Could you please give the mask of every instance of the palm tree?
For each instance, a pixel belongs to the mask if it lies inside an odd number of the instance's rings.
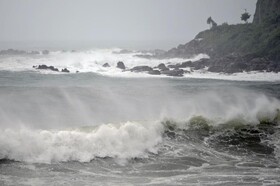
[[[211,17],[211,15],[207,20],[207,24],[209,24],[210,25],[211,23],[211,28],[213,28],[217,26],[217,24]]]
[[[247,23],[248,23],[248,19],[252,16],[247,12],[246,8],[245,11],[241,16],[241,20]]]

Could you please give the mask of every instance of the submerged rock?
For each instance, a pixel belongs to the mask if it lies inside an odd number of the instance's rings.
[[[185,61],[187,62],[182,62],[180,66],[178,67],[180,68],[193,67],[193,62],[191,61]]]
[[[166,66],[169,68],[180,68],[180,65],[182,64],[176,63],[178,64],[172,64]]]
[[[162,71],[161,74],[164,74],[168,76],[182,77],[184,73],[184,70],[182,69],[174,69],[172,70]]]
[[[53,71],[60,71],[58,69],[53,66],[49,66],[49,69]]]
[[[153,75],[160,75],[162,73],[158,70],[151,70],[153,71],[149,71],[148,74]]]
[[[103,64],[103,67],[109,67],[111,66],[107,63]]]
[[[65,68],[60,71],[63,72],[69,73],[70,71],[66,68]]]
[[[120,60],[117,64],[117,68],[124,70],[126,69],[126,68],[123,62],[121,61]]]
[[[49,66],[42,64],[44,65],[34,66],[33,67],[33,68],[41,70],[49,70],[58,72],[59,70],[53,66]]]
[[[146,72],[153,71],[153,69],[151,67],[147,66],[137,66],[135,67],[134,67],[130,70],[133,72]]]
[[[162,71],[166,71],[170,69],[169,68],[168,69],[164,63],[162,63],[160,64],[156,67]]]

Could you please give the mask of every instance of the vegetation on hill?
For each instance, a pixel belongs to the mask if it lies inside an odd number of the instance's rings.
[[[258,0],[253,23],[249,23],[233,25],[229,25],[226,23],[216,26],[212,26],[212,28],[201,32],[191,41],[183,45],[181,45],[168,51],[160,57],[189,57],[196,54],[205,53],[213,58],[217,58],[229,55],[241,56],[248,55],[256,57],[264,57],[274,61],[280,61],[280,0]]]
[[[204,51],[210,55],[217,56],[221,56],[230,54],[235,53],[243,55],[252,54],[259,56],[265,56],[270,58],[273,60],[280,60],[280,15],[270,18],[270,19],[260,24],[246,24],[230,25],[224,24],[205,31],[201,32],[195,37],[197,49],[201,48],[202,51]]]

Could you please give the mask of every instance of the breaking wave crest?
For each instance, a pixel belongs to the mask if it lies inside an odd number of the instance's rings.
[[[128,122],[120,125],[111,125],[113,124],[102,125],[97,128],[80,129],[72,130],[50,131],[45,130],[39,131],[24,129],[16,131],[7,129],[1,132],[0,139],[0,158],[5,158],[18,161],[37,162],[42,162],[46,163],[55,162],[73,161],[88,162],[96,157],[130,158],[137,157],[146,157],[146,152],[157,153],[156,145],[161,142],[161,126],[156,124],[151,125]]]
[[[18,161],[47,163],[73,161],[88,162],[96,158],[105,158],[107,157],[120,159],[143,158],[147,158],[151,155],[158,155],[160,146],[164,145],[166,140],[178,140],[184,138],[188,141],[191,140],[200,140],[202,144],[206,143],[209,148],[215,148],[224,152],[229,151],[236,152],[249,151],[261,154],[273,155],[279,159],[279,129],[280,115],[278,110],[266,117],[259,118],[258,123],[247,123],[239,118],[234,119],[225,123],[218,124],[202,116],[193,116],[190,120],[183,122],[179,122],[172,120],[164,120],[160,122],[128,122],[120,124],[106,124],[95,127],[82,127],[74,129],[60,130],[55,131],[47,130],[40,130],[22,129],[18,130],[6,129],[0,131],[0,159],[8,159]]]

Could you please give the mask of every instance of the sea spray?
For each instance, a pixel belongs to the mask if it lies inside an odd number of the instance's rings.
[[[148,153],[157,153],[157,146],[162,140],[163,127],[158,123],[145,123],[128,122],[121,124],[108,124],[93,128],[86,131],[82,131],[78,129],[74,130],[63,130],[57,131],[22,129],[14,130],[10,129],[0,130],[0,159],[8,159],[18,161],[48,163],[73,161],[88,162],[98,157],[103,158],[110,157],[118,159],[140,158],[147,157]]]

